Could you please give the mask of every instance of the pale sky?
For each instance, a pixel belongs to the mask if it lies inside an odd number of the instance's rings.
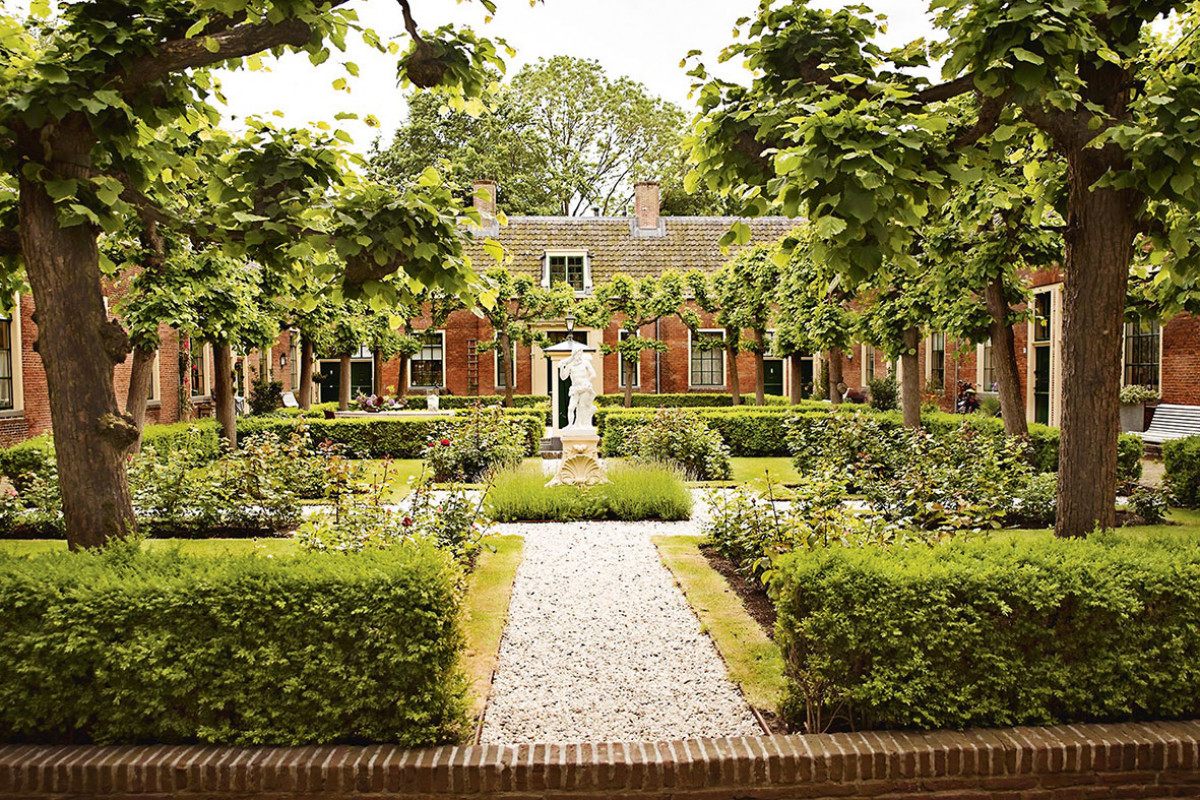
[[[711,70],[721,49],[732,41],[734,21],[755,11],[758,0],[546,0],[531,8],[526,0],[499,0],[499,10],[491,24],[483,24],[484,12],[479,3],[442,0],[412,0],[414,15],[422,28],[431,29],[447,22],[468,23],[487,36],[506,38],[518,55],[509,61],[509,74],[540,57],[563,55],[597,59],[612,76],[624,75],[644,84],[653,92],[692,111],[694,107],[687,97],[691,80],[678,65],[688,50],[701,49]],[[236,130],[241,116],[282,111],[285,124],[299,126],[320,120],[332,122],[339,111],[375,115],[382,123],[380,130],[386,143],[405,115],[404,93],[396,86],[396,57],[383,55],[353,40],[344,54],[336,54],[319,68],[310,65],[306,56],[292,54],[270,63],[272,72],[219,72],[228,101],[225,125]],[[924,0],[877,0],[869,5],[889,17],[888,43],[897,44],[932,33]],[[364,24],[375,29],[385,40],[403,33],[400,6],[393,0],[352,0]],[[354,149],[366,152],[377,132],[360,123],[340,123],[355,139]],[[360,77],[349,81],[350,93],[333,90],[331,83],[345,74],[334,61],[353,61],[361,68]],[[721,76],[738,81],[744,72],[728,64]],[[818,5],[835,7],[852,4],[838,0],[824,0]]]

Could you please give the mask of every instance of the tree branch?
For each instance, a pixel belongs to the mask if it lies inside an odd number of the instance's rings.
[[[976,93],[980,103],[980,111],[977,121],[970,129],[959,135],[952,141],[951,148],[956,149],[971,145],[994,130],[1000,117],[1010,101],[1012,96],[1011,89],[996,97],[983,97],[982,93]]]
[[[968,74],[951,81],[926,88],[915,95],[915,99],[922,103],[940,102],[957,96],[975,90],[974,77]]]

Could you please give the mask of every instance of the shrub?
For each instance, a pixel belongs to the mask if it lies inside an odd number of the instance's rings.
[[[522,431],[517,423],[510,419],[497,407],[475,406],[464,416],[456,419],[452,428],[443,429],[441,437],[435,435],[426,445],[425,461],[437,481],[454,481],[477,482],[493,470],[511,467],[519,463],[527,448]]]
[[[634,428],[629,446],[633,460],[640,462],[660,462],[678,467],[690,480],[726,480],[732,475],[732,469],[729,452],[720,435],[694,414],[678,409],[659,409],[647,423]]]
[[[104,552],[46,555],[33,558],[0,557],[0,682],[0,740],[28,742],[163,743],[199,742],[240,746],[380,742],[419,747],[460,741],[466,730],[466,682],[458,665],[463,642],[459,626],[461,570],[431,544],[415,543],[349,556],[316,554],[284,559],[224,554],[221,558],[186,556],[172,550],[136,552],[136,542]]]
[[[869,379],[868,384],[870,403],[871,408],[882,411],[894,410],[898,408],[899,388],[895,375],[890,375]]]
[[[733,456],[776,456],[789,454],[783,435],[784,421],[803,406],[767,406],[761,407],[700,409],[691,413],[717,432]],[[598,427],[602,437],[602,453],[608,457],[629,457],[633,455],[633,431],[653,420],[653,411],[637,409],[621,409],[597,413]],[[802,412],[827,416],[828,410]]]
[[[185,448],[193,466],[200,466],[216,460],[221,455],[221,442],[218,434],[219,424],[211,418],[160,425],[146,425],[143,430],[142,448],[150,447],[161,455]]]
[[[282,399],[283,385],[281,381],[272,381],[261,378],[252,382],[252,391],[249,403],[251,413],[255,415],[267,415],[282,406]]]
[[[1012,500],[1006,518],[1006,523],[1021,527],[1040,528],[1052,526],[1056,518],[1057,486],[1057,476],[1053,473],[1037,473],[1026,477],[1019,483],[1012,496]]]
[[[1162,452],[1165,472],[1164,477],[1165,484],[1170,491],[1175,502],[1187,508],[1200,508],[1200,436],[1193,436],[1180,439],[1167,441],[1162,444]]]
[[[1120,391],[1119,398],[1119,402],[1124,405],[1140,405],[1149,402],[1157,402],[1161,397],[1161,393],[1153,388],[1136,385],[1123,386]]]
[[[633,408],[733,408],[732,395],[728,393],[668,393],[660,394],[634,393],[631,400]],[[624,407],[624,394],[607,394],[598,396],[596,402],[598,407]],[[781,406],[790,404],[789,398],[775,395],[765,395],[764,406]],[[752,392],[748,397],[743,394],[742,399],[743,405],[754,406],[754,396]]]
[[[490,517],[498,521],[566,521],[604,519],[632,521],[655,519],[671,521],[689,519],[694,501],[681,473],[667,466],[653,464],[633,465],[612,465],[608,470],[608,483],[586,488],[569,486],[545,487],[549,477],[542,472],[540,465],[528,464],[498,474],[487,495],[486,508]]]
[[[49,434],[43,434],[0,451],[0,470],[19,492],[24,491],[31,476],[35,474],[45,474],[55,466],[55,454],[52,439]]]
[[[1142,476],[1142,459],[1144,455],[1144,443],[1140,436],[1128,434],[1121,434],[1118,439],[1118,482],[1123,483],[1136,483]]]
[[[888,728],[923,729],[1067,724],[1090,721],[1191,718],[1200,713],[1200,629],[1195,624],[1196,597],[1200,596],[1200,542],[1158,539],[1150,543],[1119,535],[1095,535],[1084,540],[1058,540],[1042,536],[997,541],[959,540],[933,548],[832,548],[789,554],[778,560],[771,586],[779,612],[776,638],[787,658],[788,698],[785,709],[792,723],[810,730]]]
[[[1165,493],[1157,489],[1139,486],[1135,488],[1128,498],[1128,509],[1135,514],[1142,523],[1150,525],[1160,524],[1165,520],[1168,507],[1167,497]]]

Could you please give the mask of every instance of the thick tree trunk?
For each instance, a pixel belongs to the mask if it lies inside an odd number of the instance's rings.
[[[373,360],[373,393],[378,397],[382,397],[385,392],[383,373],[384,360],[380,350],[377,347],[373,352],[372,356]]]
[[[837,405],[841,404],[842,400],[842,394],[839,387],[843,380],[842,359],[842,355],[840,351],[836,350],[830,350],[827,355],[829,367],[828,372],[828,384],[829,398],[832,404]]]
[[[348,354],[343,354],[339,360],[339,410],[344,411],[348,410],[351,397],[351,356]]]
[[[227,343],[213,342],[213,349],[213,397],[216,416],[221,428],[221,435],[230,451],[235,450],[237,446],[236,423],[236,410],[234,400],[233,359],[231,346]]]
[[[755,372],[755,393],[756,405],[760,407],[765,404],[765,365],[764,361],[765,333],[762,329],[757,329],[755,333],[755,348],[754,352]]]
[[[813,386],[815,399],[824,400],[828,399],[830,382],[829,377],[829,361],[828,354],[818,355],[814,353],[814,367],[815,373]]]
[[[299,373],[299,386],[294,388],[297,395],[297,401],[301,409],[310,410],[312,403],[312,394],[314,358],[313,345],[311,339],[302,335],[300,351],[301,363]]]
[[[22,176],[19,182],[19,232],[25,267],[37,307],[38,341],[36,347],[45,368],[66,534],[71,549],[101,546],[112,538],[129,536],[136,528],[126,474],[125,455],[138,436],[134,422],[118,409],[112,368],[129,354],[128,336],[118,324],[108,321],[103,302],[96,229],[86,224],[61,227],[53,203],[41,184]],[[22,155],[34,164],[45,164],[53,177],[88,180],[93,135],[81,118],[71,117],[21,144]]]
[[[507,334],[501,333],[498,345],[501,349],[499,359],[501,371],[504,380],[504,406],[510,408],[515,406],[515,376],[511,365],[512,351],[511,342]]]
[[[399,357],[399,371],[397,395],[401,405],[406,402],[409,389],[408,380],[408,367],[410,359],[409,355],[402,353]]]
[[[1124,168],[1124,162],[1111,145],[1103,150],[1083,149],[1068,152],[1069,216],[1066,236],[1062,355],[1062,406],[1056,535],[1062,537],[1084,537],[1098,526],[1109,529],[1115,522],[1116,473],[1121,352],[1124,307],[1134,234],[1134,207],[1131,192],[1091,187],[1110,169]]]
[[[125,411],[137,429],[137,438],[131,446],[131,453],[140,451],[141,436],[144,425],[153,378],[153,370],[156,351],[139,347],[134,349],[130,377],[125,406]]]
[[[919,330],[914,327],[905,331],[903,335],[904,350],[900,358],[900,387],[903,421],[904,427],[919,428],[921,424],[921,407],[919,361],[917,350],[920,339]]]
[[[726,353],[726,360],[729,364],[728,375],[729,386],[731,395],[731,405],[737,406],[742,404],[740,381],[740,375],[737,360],[737,347],[734,338],[727,333],[725,349]]]
[[[985,289],[985,299],[991,319],[990,329],[992,346],[992,361],[997,376],[1002,414],[1006,435],[1026,437],[1028,433],[1024,404],[1021,393],[1013,330],[1008,321],[1009,308],[1005,298],[1002,280],[998,277],[990,280]],[[992,387],[979,387],[988,391]]]
[[[802,354],[794,353],[789,356],[789,396],[791,404],[797,404],[801,402],[803,398],[803,387],[802,372],[803,358]]]

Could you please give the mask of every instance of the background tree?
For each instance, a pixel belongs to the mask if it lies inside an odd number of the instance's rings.
[[[740,376],[736,367],[736,358],[741,349],[742,327],[733,309],[728,305],[731,299],[736,302],[736,294],[729,285],[731,273],[723,268],[710,275],[697,270],[691,270],[685,275],[686,284],[691,291],[694,302],[701,311],[713,315],[714,324],[721,328],[724,334],[722,339],[706,336],[702,331],[704,325],[698,313],[685,306],[681,308],[681,318],[692,334],[694,343],[702,347],[719,347],[724,350],[727,362],[736,368],[729,370],[728,379],[732,405],[736,406],[741,404]]]
[[[912,242],[950,193],[979,179],[988,166],[986,133],[994,140],[1030,130],[1065,160],[1067,167],[1061,449],[1055,533],[1076,537],[1114,524],[1120,349],[1127,279],[1136,235],[1142,229],[1176,251],[1181,272],[1193,268],[1197,250],[1169,216],[1152,218],[1154,199],[1189,209],[1200,207],[1200,183],[1196,182],[1200,121],[1193,113],[1200,100],[1200,78],[1189,65],[1200,53],[1198,37],[1186,35],[1167,46],[1146,28],[1156,18],[1178,11],[1188,34],[1198,25],[1192,5],[1181,0],[1159,2],[1046,0],[939,0],[932,4],[942,34],[936,46],[920,41],[887,51],[878,44],[879,20],[867,17],[862,6],[825,12],[800,1],[761,5],[742,42],[727,49],[722,58],[744,57],[754,77],[748,88],[708,79],[703,67],[694,68],[704,115],[693,144],[699,175],[712,188],[744,186],[751,210],[764,214],[773,203],[810,219],[827,261],[853,282],[889,263],[912,266]],[[943,84],[931,85],[913,68],[928,67],[931,56],[943,58]]]
[[[752,333],[752,341],[743,343],[743,347],[754,354],[756,404],[762,406],[765,402],[765,371],[764,358],[768,349],[767,334],[774,315],[774,300],[779,278],[779,270],[775,257],[777,247],[765,244],[743,249],[726,265],[729,271],[729,278],[725,283],[732,293],[728,305],[733,308],[735,322]]]
[[[631,408],[634,378],[644,351],[664,352],[669,349],[666,343],[657,338],[643,335],[642,330],[665,318],[678,315],[683,307],[684,281],[682,274],[668,269],[658,276],[649,276],[636,280],[625,274],[616,274],[609,282],[595,289],[593,308],[597,310],[598,327],[607,327],[613,317],[618,317],[618,344],[614,346],[604,344],[601,348],[605,354],[619,353],[624,363],[624,407]]]
[[[882,272],[876,274],[876,283],[883,284],[877,288],[861,286],[858,293],[859,307],[856,317],[861,338],[882,350],[889,361],[898,360],[901,407],[904,426],[912,428],[921,427],[921,380],[918,352],[922,331],[934,317],[941,297],[925,278],[900,271],[893,279]]]

